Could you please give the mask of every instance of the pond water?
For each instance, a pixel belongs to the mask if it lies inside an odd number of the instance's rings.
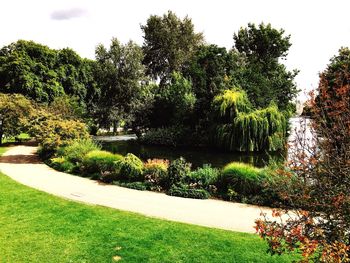
[[[131,152],[143,160],[156,158],[159,159],[164,159],[173,160],[181,156],[185,158],[188,162],[192,163],[192,167],[196,168],[205,164],[210,164],[214,167],[220,168],[232,161],[248,163],[258,167],[263,167],[272,158],[278,161],[283,159],[282,154],[280,153],[237,153],[227,152],[205,148],[173,148],[162,146],[143,145],[134,140],[121,140],[107,141],[100,141],[103,149],[124,155]]]
[[[156,158],[159,159],[166,159],[173,160],[181,156],[191,163],[193,167],[198,167],[204,164],[210,164],[214,167],[220,168],[232,161],[248,163],[258,167],[262,167],[268,163],[272,159],[278,162],[283,160],[287,156],[287,152],[281,153],[257,153],[235,152],[227,152],[213,149],[203,148],[176,148],[161,146],[143,145],[137,142],[133,136],[116,136],[112,137],[96,137],[95,139],[101,143],[103,149],[124,155],[131,152],[143,160]],[[295,136],[295,130],[299,128],[304,118],[290,118],[291,134],[289,140]]]

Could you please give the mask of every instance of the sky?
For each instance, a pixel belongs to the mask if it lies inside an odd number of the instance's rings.
[[[290,34],[292,44],[285,64],[289,70],[296,69],[301,70],[295,81],[301,90],[300,99],[304,101],[306,92],[317,87],[318,83],[318,74],[326,68],[330,58],[337,54],[340,47],[350,47],[349,0],[292,0],[201,0],[105,0],[0,0],[1,11],[0,20],[0,47],[7,45],[20,39],[32,40],[56,49],[70,47],[79,53],[82,57],[93,58],[96,45],[100,43],[108,46],[113,36],[125,43],[131,39],[142,46],[143,39],[140,25],[146,23],[148,17],[153,14],[162,15],[170,10],[182,18],[187,15],[191,18],[197,32],[203,32],[207,43],[223,46],[229,49],[233,46],[233,34],[250,22],[258,24],[262,22],[269,23],[275,28],[284,28],[286,35]]]

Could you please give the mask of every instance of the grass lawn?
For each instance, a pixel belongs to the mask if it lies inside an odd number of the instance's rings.
[[[21,185],[0,173],[0,262],[97,262],[114,262],[112,257],[121,256],[120,262],[242,262],[292,262],[291,256],[276,256],[272,257],[266,254],[266,244],[255,235],[225,231],[155,219],[103,207],[87,205],[66,200]]]

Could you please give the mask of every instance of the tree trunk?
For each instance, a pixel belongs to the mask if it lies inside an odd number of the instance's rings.
[[[117,133],[117,122],[115,121],[113,121],[113,135],[115,136]]]

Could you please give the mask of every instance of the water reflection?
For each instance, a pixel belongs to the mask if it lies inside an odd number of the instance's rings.
[[[279,161],[283,160],[283,153],[237,153],[227,152],[205,148],[175,148],[160,146],[141,145],[135,140],[129,140],[127,141],[117,141],[107,142],[105,141],[101,142],[103,148],[112,152],[124,155],[131,152],[143,160],[155,158],[166,159],[173,160],[182,156],[189,162],[191,162],[193,167],[198,167],[204,164],[210,164],[214,167],[220,168],[232,161],[248,163],[258,167],[263,167],[272,159]]]

